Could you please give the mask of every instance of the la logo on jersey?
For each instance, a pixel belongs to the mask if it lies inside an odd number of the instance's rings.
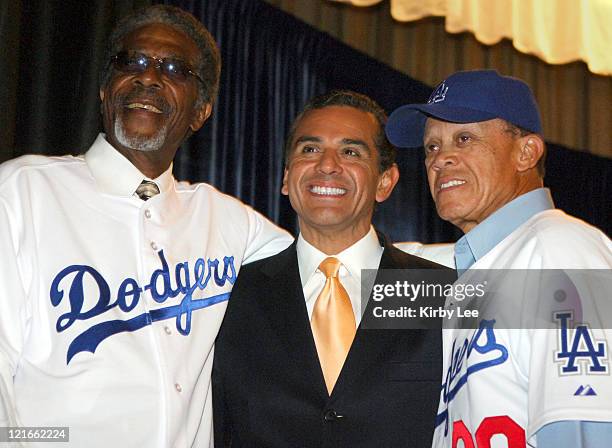
[[[573,311],[561,311],[554,313],[554,317],[558,322],[559,328],[558,349],[554,354],[554,361],[560,364],[559,375],[602,374],[606,374],[610,371],[607,362],[608,350],[606,340],[595,340],[589,326],[582,324],[572,328],[573,318]]]

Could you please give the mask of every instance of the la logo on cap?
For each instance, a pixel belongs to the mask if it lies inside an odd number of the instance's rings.
[[[442,82],[431,95],[428,101],[428,104],[441,102],[444,101],[446,94],[448,90],[448,86],[446,86],[445,82]]]

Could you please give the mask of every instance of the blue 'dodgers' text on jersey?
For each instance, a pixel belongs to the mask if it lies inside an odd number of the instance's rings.
[[[58,333],[64,331],[77,321],[83,321],[100,315],[116,307],[126,313],[136,308],[142,293],[148,290],[155,301],[161,303],[182,293],[183,297],[180,304],[149,311],[127,320],[111,320],[94,325],[75,338],[70,345],[67,352],[67,365],[78,352],[87,351],[94,353],[98,345],[105,339],[117,333],[136,331],[156,321],[175,318],[177,331],[184,336],[190,333],[192,312],[228,300],[230,292],[199,299],[193,299],[193,293],[197,290],[204,291],[212,279],[217,286],[224,286],[227,281],[232,286],[236,279],[236,273],[233,256],[223,257],[223,269],[220,276],[219,260],[198,258],[190,271],[188,262],[178,263],[174,269],[174,279],[171,279],[170,270],[162,249],[158,253],[162,267],[154,271],[148,284],[140,286],[136,280],[129,277],[124,279],[119,286],[115,299],[111,301],[111,293],[108,283],[95,268],[85,265],[70,265],[59,272],[53,280],[50,290],[50,299],[53,306],[57,307],[64,297],[64,289],[59,286],[65,278],[69,282],[68,291],[70,310],[59,316],[55,326]],[[84,282],[87,278],[88,282],[94,281],[99,294],[96,304],[89,309],[84,310]]]
[[[465,339],[461,345],[457,347],[457,339],[454,340],[451,352],[451,361],[441,388],[442,399],[447,408],[436,416],[435,427],[445,422],[445,436],[448,435],[449,426],[448,407],[461,388],[466,385],[470,376],[475,373],[504,363],[508,358],[508,350],[504,345],[497,341],[494,330],[495,320],[483,320],[479,323],[479,328],[473,332],[471,339]]]

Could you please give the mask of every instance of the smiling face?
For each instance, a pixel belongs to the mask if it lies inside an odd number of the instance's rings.
[[[197,107],[198,91],[197,78],[188,75],[185,80],[176,80],[164,74],[152,65],[140,73],[129,73],[114,69],[109,82],[100,91],[104,128],[109,142],[144,172],[139,163],[145,156],[155,160],[159,164],[162,171],[168,167],[177,149],[186,137],[200,128],[211,112],[210,103]],[[122,42],[122,51],[135,52],[160,59],[169,57],[182,60],[192,67],[196,66],[198,50],[194,42],[187,36],[173,27],[163,24],[156,23],[143,26],[126,35]],[[149,157],[141,153],[150,153]]]
[[[282,193],[288,195],[293,208],[299,216],[300,230],[305,239],[311,243],[330,236],[347,247],[362,238],[369,230],[375,202],[382,202],[390,195],[399,177],[396,165],[381,173],[379,169],[379,156],[374,139],[380,129],[373,115],[352,107],[340,106],[330,106],[325,108],[311,110],[304,114],[295,129],[283,181]],[[335,253],[342,249],[334,248]]]
[[[425,161],[431,194],[436,204],[438,213],[442,219],[449,221],[466,232],[470,230],[494,212],[518,196],[536,187],[533,181],[537,179],[532,161],[525,158],[530,156],[528,149],[535,139],[515,138],[505,130],[504,122],[498,119],[466,124],[445,122],[428,117],[424,133]]]

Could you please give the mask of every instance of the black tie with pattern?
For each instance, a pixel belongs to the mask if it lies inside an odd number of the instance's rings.
[[[143,180],[136,190],[136,193],[141,200],[146,201],[152,197],[160,193],[158,186],[154,182],[146,180]]]

